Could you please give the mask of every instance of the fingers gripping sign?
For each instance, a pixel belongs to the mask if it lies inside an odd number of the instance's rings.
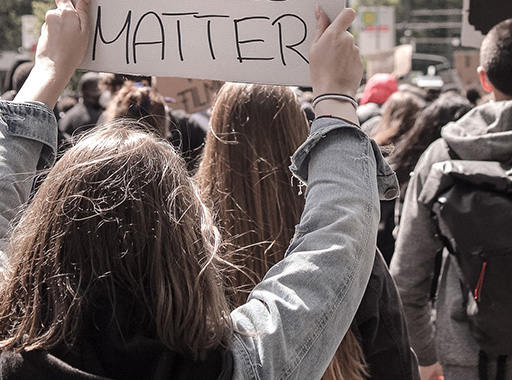
[[[47,12],[38,43],[35,58],[35,65],[25,84],[17,95],[15,101],[35,100],[45,103],[52,108],[74,72],[83,59],[87,48],[89,33],[87,21],[88,17],[90,0],[77,0],[75,4],[70,0],[56,0],[57,9]]]
[[[315,12],[317,20],[317,26],[314,39],[309,52],[310,72],[313,85],[313,89],[316,94],[329,93],[340,93],[354,96],[361,81],[363,70],[363,66],[358,47],[355,45],[355,41],[353,37],[347,30],[355,18],[355,11],[349,8],[343,9],[333,22],[329,23],[327,16],[321,9],[317,7]]]
[[[36,54],[36,60],[48,61],[58,69],[68,69],[62,74],[71,74],[82,61],[84,57],[88,40],[88,22],[87,22],[90,0],[77,0],[75,6],[71,0],[56,0],[57,9],[52,10],[47,12]]]

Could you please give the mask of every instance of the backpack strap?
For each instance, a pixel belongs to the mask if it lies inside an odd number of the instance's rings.
[[[459,160],[460,158],[450,146],[446,143],[448,151],[447,150],[448,154],[449,155],[451,160]]]
[[[435,257],[433,277],[432,279],[430,293],[430,300],[433,304],[435,302],[437,290],[439,279],[439,277],[441,273],[443,261],[443,250],[441,247],[441,249],[437,251]],[[440,235],[439,231],[438,230],[438,234],[441,238],[442,236],[441,240],[448,240],[443,237],[445,236]],[[436,222],[437,229],[440,230],[439,229]],[[443,245],[445,242],[443,241]]]

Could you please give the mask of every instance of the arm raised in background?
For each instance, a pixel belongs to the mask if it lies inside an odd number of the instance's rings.
[[[36,50],[35,65],[25,84],[15,98],[15,102],[32,101],[39,101],[53,108],[59,96],[68,83],[75,70],[84,58],[88,41],[89,33],[87,20],[90,0],[78,0],[75,7],[71,0],[56,0],[57,9],[52,10],[47,12]]]

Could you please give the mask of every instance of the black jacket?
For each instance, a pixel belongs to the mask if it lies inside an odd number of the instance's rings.
[[[409,380],[419,380],[418,363],[415,355],[410,346],[402,305],[396,286],[389,272],[386,264],[381,254],[377,252],[368,285],[359,308],[356,314],[352,328],[362,347],[368,365],[369,379],[376,380],[388,380],[392,379]]]
[[[198,361],[169,349],[155,338],[154,330],[139,319],[134,311],[138,309],[124,296],[112,313],[112,306],[96,308],[90,317],[86,317],[87,322],[85,332],[72,347],[60,347],[49,351],[36,350],[19,353],[10,351],[2,352],[0,356],[0,380],[110,380],[114,379],[133,380],[190,380],[194,379],[209,380],[230,380],[232,376],[232,368],[233,364],[231,352],[223,348],[207,351],[204,360]]]

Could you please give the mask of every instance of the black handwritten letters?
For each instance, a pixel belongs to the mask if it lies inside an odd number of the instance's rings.
[[[194,11],[172,12],[162,12],[148,11],[142,14],[137,14],[132,10],[126,10],[126,16],[117,14],[114,26],[100,4],[95,11],[96,16],[92,48],[92,61],[98,60],[99,55],[122,51],[121,57],[127,65],[143,64],[148,59],[169,62],[192,62],[199,59],[204,63],[213,63],[222,57],[223,62],[233,60],[241,64],[253,61],[277,61],[284,67],[291,60],[309,63],[304,53],[307,49],[305,43],[308,33],[307,24],[300,16],[290,13],[286,13],[274,18],[266,16],[253,16],[236,18],[225,14],[203,14]],[[287,0],[269,0],[273,1],[289,1]]]
[[[176,101],[186,112],[191,113],[206,109],[211,106],[215,95],[222,85],[222,82],[214,81],[191,81],[191,86],[180,91],[176,95]]]

